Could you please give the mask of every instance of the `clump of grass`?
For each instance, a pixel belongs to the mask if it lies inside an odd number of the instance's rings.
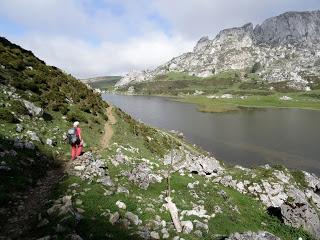
[[[296,171],[292,171],[291,174],[293,177],[296,183],[303,188],[307,188],[308,186],[307,181],[306,181],[304,173],[300,170],[294,170]]]
[[[6,122],[9,123],[19,123],[19,121],[9,110],[5,109],[0,109],[0,121]]]

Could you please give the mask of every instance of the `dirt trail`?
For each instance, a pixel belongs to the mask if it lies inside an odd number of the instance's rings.
[[[8,219],[7,223],[0,227],[0,239],[28,239],[25,234],[28,233],[35,222],[39,221],[39,216],[38,215],[45,206],[52,192],[54,186],[59,182],[60,182],[63,176],[63,168],[48,171],[45,177],[38,181],[37,185],[29,189],[21,195],[25,196],[22,199],[13,201],[12,205],[7,208],[10,212],[8,214]],[[15,203],[19,202],[19,204]]]
[[[104,128],[104,135],[102,136],[101,143],[102,149],[106,149],[104,148],[108,147],[110,140],[113,134],[113,132],[112,125],[116,123],[116,119],[113,114],[112,111],[112,107],[111,105],[107,108],[107,112],[108,120],[105,125]]]

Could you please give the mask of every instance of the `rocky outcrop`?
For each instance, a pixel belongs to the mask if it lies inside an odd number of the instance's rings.
[[[127,177],[128,177],[129,180],[132,181],[137,184],[140,188],[147,189],[150,184],[152,183],[161,182],[163,178],[160,175],[154,174],[152,170],[147,163],[143,163],[139,164],[130,171],[124,173],[123,175]]]
[[[201,156],[197,156],[187,151],[185,151],[173,150],[173,151],[166,155],[165,155],[163,160],[164,164],[169,165],[172,161],[173,170],[177,171],[179,170],[183,171],[186,170],[191,173],[194,173],[205,176],[206,175],[213,175],[217,173],[222,172],[224,168],[221,165],[218,160],[217,161],[214,157],[210,157],[202,155]]]
[[[270,233],[266,232],[263,232],[261,231],[256,233],[252,232],[250,232],[239,234],[241,233],[235,233],[228,237],[226,240],[279,240],[281,239],[277,237]]]
[[[292,226],[296,228],[302,228],[311,233],[318,239],[320,239],[320,222],[319,217],[316,211],[308,202],[304,193],[296,188],[290,188],[288,192],[288,198],[286,202],[280,207],[281,211],[282,219],[285,224]]]
[[[135,72],[129,73],[118,82],[115,86],[123,86],[140,82],[153,80],[155,76],[168,73],[172,71],[181,72],[201,77],[207,77],[223,71],[230,70],[249,71],[256,63],[259,67],[254,70],[264,81],[271,82],[288,81],[288,86],[300,90],[309,90],[313,82],[308,80],[311,78],[319,77],[320,63],[319,65],[320,53],[320,11],[313,11],[311,12],[289,12],[265,20],[262,24],[255,27],[250,23],[243,25],[245,26],[222,30],[212,41],[207,37],[202,37],[198,42],[192,51],[177,57],[151,71]]]
[[[213,179],[213,182],[219,183],[227,187],[230,187],[242,193],[254,196],[263,203],[270,214],[276,216],[287,225],[297,228],[301,228],[313,235],[316,239],[320,239],[320,222],[319,217],[320,197],[316,192],[319,179],[313,174],[305,172],[304,173],[306,183],[309,187],[309,189],[301,189],[295,184],[292,177],[288,171],[273,170],[274,179],[266,178],[262,179],[257,182],[252,182],[248,180],[240,181],[233,178],[232,176],[223,174]],[[244,175],[251,175],[254,179],[255,175],[252,170],[240,167],[237,167],[242,170]],[[270,171],[270,167],[266,165],[262,167]]]

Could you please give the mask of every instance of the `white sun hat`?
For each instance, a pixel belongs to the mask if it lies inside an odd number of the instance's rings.
[[[74,127],[78,127],[79,123],[78,121],[74,122],[73,125]]]

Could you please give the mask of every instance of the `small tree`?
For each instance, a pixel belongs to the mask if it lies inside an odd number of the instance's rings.
[[[255,62],[253,66],[252,65],[251,73],[256,73],[261,67],[261,63],[259,62]]]

